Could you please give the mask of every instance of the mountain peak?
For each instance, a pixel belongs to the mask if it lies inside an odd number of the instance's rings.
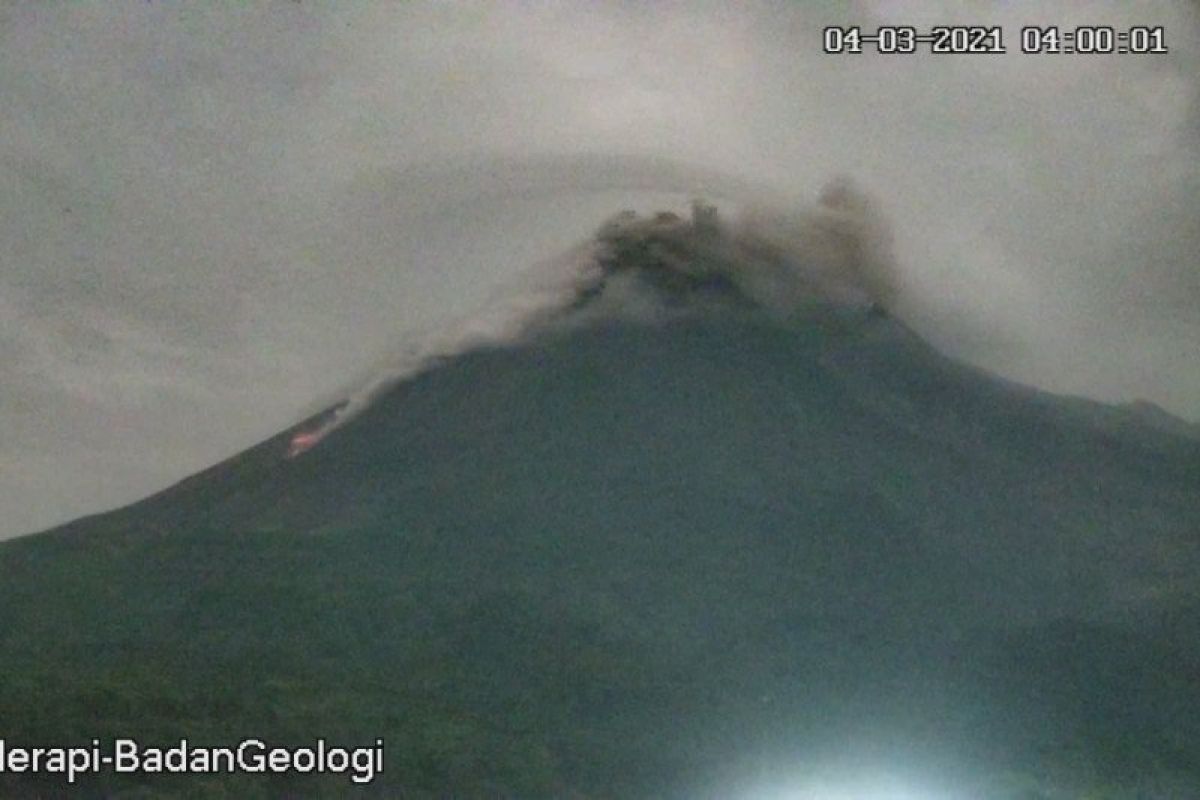
[[[836,195],[831,210],[785,218],[623,214],[565,262],[568,279],[513,305],[476,336],[451,335],[356,396],[295,428],[139,504],[0,546],[2,636],[0,698],[7,740],[51,745],[86,729],[90,734],[231,742],[252,732],[276,743],[302,744],[331,730],[350,743],[386,740],[388,768],[374,786],[380,796],[665,797],[754,795],[755,788],[866,759],[877,770],[923,768],[921,796],[1195,796],[1200,789],[1200,698],[1197,694],[1200,444],[1136,421],[1112,426],[1110,408],[1019,387],[945,357],[875,305],[861,277],[877,251],[842,234],[871,227]],[[341,776],[214,776],[228,795],[344,794]],[[97,796],[174,789],[151,775],[93,774],[83,789]],[[0,778],[0,794],[46,794],[11,774]]]

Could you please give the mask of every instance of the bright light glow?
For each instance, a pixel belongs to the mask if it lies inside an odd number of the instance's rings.
[[[764,781],[762,785],[750,786],[738,796],[745,800],[956,800],[960,795],[948,792],[944,785],[935,789],[937,782],[916,777],[906,768],[877,768],[851,764],[844,764],[837,767],[806,771],[789,778],[775,778]]]
[[[925,791],[899,785],[873,784],[858,785],[852,779],[842,783],[836,782],[816,782],[807,786],[775,792],[751,795],[745,800],[933,800],[938,797]]]
[[[746,800],[801,800],[932,800],[933,796],[924,791],[898,785],[857,784],[851,780],[844,782],[815,782],[808,786],[776,792],[769,792],[762,795],[754,795]]]

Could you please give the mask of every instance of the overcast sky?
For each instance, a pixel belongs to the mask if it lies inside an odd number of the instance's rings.
[[[634,156],[660,156],[799,199],[814,197],[830,176],[848,172],[877,197],[895,227],[907,318],[941,347],[1021,381],[1113,402],[1146,397],[1191,420],[1200,417],[1200,23],[1191,3],[860,2],[822,6],[781,3],[76,3],[0,5],[0,530],[2,538],[134,500],[285,427],[404,342],[405,331],[467,313],[523,266],[568,247],[608,213],[656,192],[708,187]],[[821,54],[822,25],[1004,24],[1010,51],[1026,24],[1163,25],[1170,55],[836,56]]]

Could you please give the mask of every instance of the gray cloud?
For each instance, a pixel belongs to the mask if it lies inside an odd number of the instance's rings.
[[[1183,416],[1200,417],[1200,24],[1195,3],[1113,4],[894,3],[882,0],[814,10],[801,4],[563,3],[499,7],[485,4],[29,4],[0,8],[0,329],[0,537],[134,499],[277,430],[403,343],[405,331],[468,313],[528,263],[565,249],[611,211],[674,191],[713,189],[735,195],[756,184],[780,197],[809,201],[830,176],[847,172],[874,195],[893,222],[905,316],[944,348],[1019,380],[1114,402],[1144,396]],[[1172,53],[1166,56],[827,56],[818,52],[823,24],[1003,23],[1012,51],[1025,24],[1162,24]]]

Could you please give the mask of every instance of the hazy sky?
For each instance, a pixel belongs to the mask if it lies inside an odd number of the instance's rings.
[[[877,197],[893,223],[904,284],[903,314],[942,347],[1021,381],[1114,402],[1144,396],[1185,417],[1200,419],[1200,17],[1193,3],[861,2],[810,6],[781,3],[97,3],[0,5],[0,483],[0,536],[14,535],[135,499],[285,427],[404,342],[404,331],[470,312],[520,268],[573,244],[608,213],[653,192],[707,187],[633,156],[663,156],[800,199],[813,197],[828,177],[848,172]],[[1004,24],[1009,56],[822,55],[822,25]],[[1170,56],[1021,55],[1018,29],[1031,24],[1164,25]]]

